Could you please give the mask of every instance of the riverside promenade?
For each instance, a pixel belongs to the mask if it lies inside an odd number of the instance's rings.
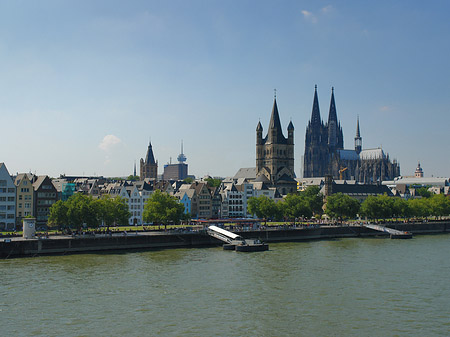
[[[52,235],[47,238],[40,238],[26,239],[17,237],[0,239],[0,258],[8,258],[26,256],[37,256],[47,254],[66,254],[86,252],[112,251],[117,250],[137,250],[154,249],[208,247],[222,245],[221,241],[208,235],[205,230],[191,231],[170,230],[166,231],[142,232],[133,232],[129,233],[123,232],[108,234],[91,234],[71,236],[67,235]],[[260,229],[256,230],[240,228],[235,228],[231,230],[244,238],[257,238],[268,243],[273,242],[283,242],[358,237],[367,237],[384,236],[389,237],[389,233],[380,232],[358,224],[353,225],[322,225],[300,226],[279,226],[275,228]],[[410,232],[414,235],[419,234],[434,234],[450,232],[450,221],[431,221],[429,222],[399,223],[389,223],[383,225],[397,230]]]

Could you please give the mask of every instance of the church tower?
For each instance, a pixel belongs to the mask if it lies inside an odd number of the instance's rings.
[[[324,177],[328,172],[329,153],[328,150],[328,132],[321,119],[317,91],[317,84],[315,87],[311,119],[308,124],[305,137],[305,147],[303,169],[303,178],[316,177]]]
[[[277,104],[275,96],[273,105],[271,117],[267,134],[263,139],[263,127],[259,121],[256,130],[256,158],[257,180],[264,181],[277,188],[282,195],[296,191],[296,185],[294,169],[294,127],[291,121],[287,127],[288,135],[286,139],[283,134]]]
[[[143,180],[147,178],[153,179],[157,180],[157,174],[158,162],[156,161],[155,160],[152,148],[151,142],[149,142],[148,148],[145,160],[141,158],[140,161],[140,179]]]

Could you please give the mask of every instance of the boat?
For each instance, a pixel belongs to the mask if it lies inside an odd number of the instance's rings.
[[[258,239],[246,239],[239,244],[235,246],[235,250],[241,252],[251,252],[266,251],[269,249],[269,245],[266,243],[262,242]]]

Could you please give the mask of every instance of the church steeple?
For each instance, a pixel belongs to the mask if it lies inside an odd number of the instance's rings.
[[[272,112],[268,130],[268,142],[271,143],[278,143],[286,141],[282,132],[281,124],[278,111],[276,99],[275,97],[274,100]]]
[[[359,116],[357,116],[357,126],[355,140],[355,150],[358,155],[362,150],[362,139],[360,135],[360,129],[359,120]]]
[[[332,121],[336,121],[336,125],[337,123],[337,117],[335,101],[334,94],[334,87],[332,87],[332,91],[330,105],[328,121],[329,124]]]
[[[319,126],[321,125],[321,121],[319,105],[318,98],[317,89],[317,85],[315,85],[315,89],[313,103],[312,113],[310,122],[312,126]]]
[[[146,165],[147,164],[156,164],[154,157],[153,151],[152,148],[151,142],[149,142],[148,148],[145,160]]]

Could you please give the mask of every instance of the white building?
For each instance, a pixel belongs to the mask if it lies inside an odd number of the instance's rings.
[[[4,163],[0,163],[0,229],[9,230],[15,230],[16,198],[16,187],[13,180],[10,175]]]

